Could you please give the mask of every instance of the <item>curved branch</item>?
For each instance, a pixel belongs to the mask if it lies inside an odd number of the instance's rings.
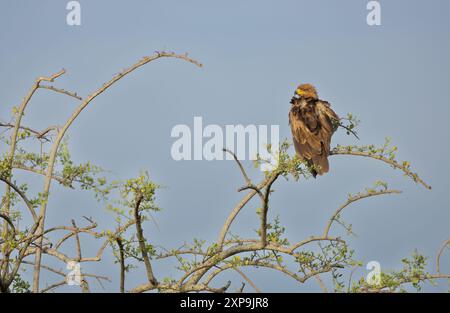
[[[349,155],[367,157],[382,161],[390,165],[395,168],[402,170],[405,174],[411,178],[416,182],[422,184],[426,188],[430,190],[433,188],[427,184],[419,177],[417,173],[411,172],[408,167],[400,164],[396,161],[379,155],[368,152],[355,151],[342,148],[334,148],[329,155]]]
[[[2,213],[0,213],[0,218],[4,219],[11,227],[14,235],[15,233],[16,235],[16,230],[14,225],[10,218],[6,215]]]
[[[50,188],[56,159],[59,146],[65,134],[76,119],[85,108],[97,97],[104,92],[118,81],[127,75],[144,65],[159,58],[177,58],[191,63],[202,68],[202,64],[191,58],[187,54],[181,55],[170,52],[156,52],[155,55],[148,57],[144,57],[143,59],[116,75],[98,89],[89,95],[75,110],[60,130],[52,146],[49,158],[47,172],[43,190],[43,194],[48,196]],[[35,258],[35,266],[33,278],[33,291],[38,293],[39,289],[40,270],[41,256],[41,252],[37,251]],[[45,218],[47,206],[47,201],[44,201],[40,209],[39,215],[42,219],[37,231],[42,233],[44,229]]]
[[[325,228],[324,232],[323,237],[328,237],[329,231],[332,225],[336,218],[342,210],[352,203],[358,201],[362,199],[381,195],[388,194],[399,194],[402,192],[398,190],[383,190],[381,191],[368,192],[366,193],[357,195],[357,196],[349,198],[347,201],[336,210],[329,220],[329,221]]]
[[[244,178],[246,183],[248,186],[252,185],[252,183],[245,170],[242,164],[235,153],[228,149],[224,148],[222,150],[227,153],[228,153],[233,156],[233,157],[237,164]]]
[[[24,193],[13,183],[9,181],[9,180],[2,177],[0,177],[0,181],[2,181],[5,183],[17,193],[22,199],[24,201],[32,216],[34,221],[36,222],[38,218],[31,203]]]
[[[436,257],[436,270],[438,274],[441,274],[440,269],[440,259],[444,250],[449,246],[450,242],[450,238],[448,238],[442,245]]]
[[[302,283],[306,282],[308,279],[313,277],[319,274],[324,273],[331,271],[335,267],[342,267],[332,264],[317,271],[313,271],[301,277],[295,273],[282,266],[275,264],[267,262],[257,261],[249,261],[245,264],[239,266],[252,266],[263,267],[273,269],[283,273],[289,276],[299,282]],[[234,269],[235,265],[231,264],[227,264],[223,266],[210,274],[205,280],[205,285],[207,285],[219,274],[226,270],[230,269]]]
[[[239,269],[235,267],[236,268],[232,268],[243,277],[255,290],[257,293],[261,293],[261,290],[256,286],[252,280]]]
[[[292,245],[288,248],[289,253],[292,253],[297,249],[309,243],[317,241],[334,241],[338,242],[345,243],[345,241],[338,237],[328,237],[324,236],[320,237],[314,236],[312,236],[308,238]]]
[[[10,138],[10,145],[8,155],[8,172],[6,176],[8,178],[12,177],[12,166],[16,150],[18,139],[19,130],[21,126],[21,122],[24,115],[24,112],[28,104],[35,93],[39,86],[42,81],[48,81],[53,82],[57,78],[64,74],[66,70],[62,69],[61,71],[48,77],[40,77],[36,79],[33,85],[21,103],[15,115],[16,115],[13,131]],[[9,215],[11,202],[10,199],[10,194],[12,186],[8,184],[5,191],[5,204],[3,212],[7,215]],[[2,262],[0,270],[4,272],[3,277],[7,277],[9,259],[8,252],[5,256],[6,260]],[[33,217],[36,221],[34,209],[31,210]],[[7,233],[8,224],[5,224],[4,229]],[[15,273],[12,278],[6,279],[7,281],[11,282],[15,275]],[[8,247],[5,248],[8,250]]]

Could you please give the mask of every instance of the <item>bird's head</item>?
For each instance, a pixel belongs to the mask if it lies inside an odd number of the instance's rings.
[[[298,97],[308,98],[316,100],[318,99],[318,96],[316,88],[313,85],[309,84],[302,84],[298,86],[295,92],[295,95]]]

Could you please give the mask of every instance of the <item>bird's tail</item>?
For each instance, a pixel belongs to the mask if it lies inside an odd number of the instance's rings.
[[[318,156],[314,157],[311,163],[313,164],[313,169],[316,173],[316,175],[322,175],[328,172],[329,170],[329,164],[328,160],[327,155],[321,155],[323,156]],[[313,176],[315,177],[314,173]]]

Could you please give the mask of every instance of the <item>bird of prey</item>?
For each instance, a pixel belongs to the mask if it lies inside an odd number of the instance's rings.
[[[336,130],[339,124],[339,117],[330,107],[329,103],[319,99],[316,89],[312,84],[302,84],[297,87],[294,96],[291,101],[291,108],[289,114],[289,122],[293,136],[293,140],[296,152],[299,158],[307,163],[311,170],[312,176],[322,175],[329,171],[328,157],[330,150],[331,137]]]

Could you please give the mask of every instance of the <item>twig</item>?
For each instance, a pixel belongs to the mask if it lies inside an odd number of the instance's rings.
[[[77,257],[76,261],[78,262],[82,259],[81,248],[81,244],[79,236],[79,230],[76,225],[75,220],[72,219],[71,221],[74,228],[74,229],[73,233],[76,239],[76,245]]]
[[[26,130],[24,131],[28,131],[36,136],[36,138],[41,139],[43,139],[47,141],[49,141],[51,140],[44,136],[46,134],[41,134],[43,133],[32,129],[28,127],[23,126],[19,126],[19,129]],[[1,123],[0,121],[0,127],[14,128],[14,125],[10,123]]]
[[[55,79],[61,76],[66,73],[65,69],[63,69],[58,72],[54,74],[49,77],[45,76],[38,77],[36,80],[37,83],[39,83],[43,81],[52,82],[54,82]]]
[[[55,86],[45,85],[41,85],[38,87],[45,89],[51,90],[58,93],[64,94],[71,97],[75,98],[79,100],[82,100],[82,97],[78,96],[79,95],[75,92],[71,92],[60,88],[53,87]]]
[[[346,126],[341,123],[339,123],[338,126],[343,128],[348,132],[352,134],[354,136],[359,140],[360,139],[355,131]]]
[[[235,267],[236,268],[232,268],[243,277],[255,290],[257,293],[261,293],[261,291],[253,282],[249,277],[242,272],[239,268]],[[242,288],[242,290],[245,285],[244,283]]]
[[[241,172],[244,177],[245,181],[248,186],[252,185],[252,183],[245,170],[242,164],[239,159],[238,159],[236,154],[230,150],[229,149],[223,148],[222,150],[227,153],[228,153],[233,156],[234,159],[238,165],[239,168]]]

